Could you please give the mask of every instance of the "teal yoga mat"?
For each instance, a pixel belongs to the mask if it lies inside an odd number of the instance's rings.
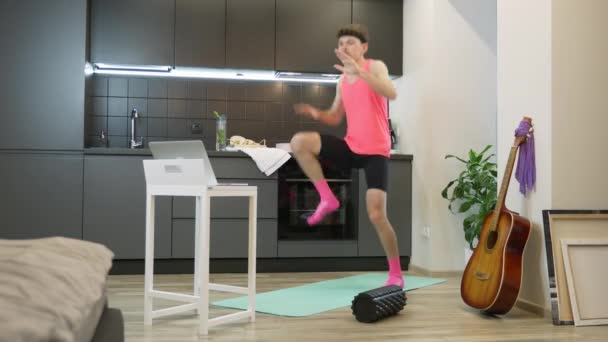
[[[351,305],[353,299],[358,293],[363,292],[382,286],[386,280],[386,273],[369,273],[330,280],[289,288],[256,294],[256,312],[292,317],[303,317]],[[405,275],[404,277],[406,284],[405,290],[407,291],[444,282],[444,279]],[[247,309],[247,296],[211,302],[216,306],[239,309]]]

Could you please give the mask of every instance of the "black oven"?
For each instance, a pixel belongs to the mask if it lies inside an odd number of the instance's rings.
[[[318,225],[310,226],[306,223],[306,218],[313,213],[319,202],[319,196],[313,184],[301,170],[296,160],[292,158],[279,169],[278,176],[278,240],[353,240],[357,238],[354,214],[354,194],[353,175],[351,170],[337,170],[330,160],[320,160],[325,176],[332,191],[341,204],[338,210],[324,218]]]

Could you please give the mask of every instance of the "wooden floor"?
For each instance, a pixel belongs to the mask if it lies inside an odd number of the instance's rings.
[[[408,292],[408,304],[400,314],[373,324],[357,323],[348,307],[304,318],[290,318],[257,313],[255,323],[239,322],[211,328],[209,335],[199,337],[196,317],[191,313],[155,319],[152,326],[143,326],[143,275],[110,276],[108,293],[110,306],[120,308],[125,316],[126,341],[279,341],[283,342],[308,341],[520,341],[608,341],[608,326],[583,327],[563,326],[553,326],[548,319],[515,308],[505,317],[490,317],[484,316],[464,305],[460,299],[458,278],[450,278],[444,283]],[[327,273],[281,273],[257,274],[258,293],[303,284],[357,274],[353,272]],[[192,275],[156,275],[155,288],[161,290],[192,293]],[[246,274],[211,274],[211,282],[245,286]],[[235,311],[211,306],[210,317]],[[212,292],[211,300],[233,297],[234,294]],[[155,309],[175,304],[157,299]]]

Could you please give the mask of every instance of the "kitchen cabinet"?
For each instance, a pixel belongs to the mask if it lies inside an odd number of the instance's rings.
[[[95,63],[102,63],[174,66],[174,60],[175,0],[91,0],[91,21],[90,25],[91,49],[91,61]]]
[[[0,80],[0,150],[45,150],[68,151],[83,150],[84,123],[85,81],[84,68],[86,45],[86,21],[87,1],[49,1],[21,0],[19,1],[0,1],[0,39],[1,43],[0,64],[3,68]]]
[[[91,0],[91,62],[147,65],[167,65],[186,67],[254,69],[322,73],[339,73],[333,66],[338,61],[333,50],[337,47],[336,33],[339,28],[352,22],[365,24],[369,27],[370,37],[369,57],[383,60],[387,65],[391,75],[402,75],[402,28],[403,4],[401,0],[311,0],[305,1],[291,0]]]
[[[310,0],[306,1],[296,0],[276,0],[276,70],[285,71],[312,72],[339,73],[333,66],[339,61],[335,55],[334,50],[337,46],[336,30],[345,25],[351,23],[351,0]]]
[[[90,156],[86,155],[84,159],[83,239],[104,244],[115,253],[115,259],[143,259],[145,255],[145,230],[146,196],[143,160],[152,157],[136,156]],[[155,209],[155,258],[169,258],[171,254],[171,197],[160,196],[156,198]]]
[[[83,158],[81,154],[61,153],[14,153],[2,152],[0,158],[0,214],[2,221],[0,232],[0,239],[29,239],[56,236],[60,236],[78,239],[82,238],[82,198],[83,176]]]
[[[34,169],[35,162],[3,154],[0,162],[11,167],[2,169],[0,175],[12,195],[3,197],[0,209],[16,228],[12,234],[24,229],[23,220],[30,220],[27,226],[33,236],[59,228],[72,230],[60,234],[76,236],[82,231],[82,239],[103,243],[116,254],[116,259],[143,259],[145,252],[145,182],[142,161],[152,157],[145,155],[103,155],[87,154],[56,157],[43,156],[34,158],[46,160],[41,170]],[[366,184],[363,170],[356,170],[353,179],[355,209],[356,240],[310,240],[278,241],[278,226],[277,221],[278,181],[276,173],[270,176],[260,173],[253,161],[242,154],[226,154],[226,156],[211,156],[211,163],[220,182],[239,182],[258,186],[258,257],[263,258],[359,257],[384,257],[385,255],[374,228],[369,221],[365,205]],[[193,257],[194,222],[194,202],[182,197],[157,197],[155,217],[155,257],[166,259],[189,259]],[[241,259],[246,256],[248,217],[246,200],[225,198],[213,198],[211,204],[211,258]],[[389,163],[389,175],[387,213],[397,235],[401,256],[411,256],[411,176],[412,160],[410,156],[393,156]],[[25,176],[17,171],[23,168],[42,172],[45,176],[38,179],[35,187],[44,188],[44,196],[34,197],[34,188],[28,188]],[[40,219],[27,214],[36,210],[42,212]],[[37,229],[39,224],[50,228]]]
[[[278,186],[276,174],[268,176],[260,172],[253,160],[248,157],[211,157],[210,161],[219,183],[244,183],[257,187],[258,193],[257,212],[257,243],[257,251],[258,257],[277,257],[277,214]],[[245,258],[247,254],[248,228],[248,198],[213,197],[210,202],[211,228],[211,244],[210,257],[215,258]],[[193,249],[195,208],[195,199],[190,197],[173,197],[173,221],[172,258],[193,258],[194,253]]]
[[[226,0],[175,0],[175,62],[175,66],[221,68],[226,66]],[[247,51],[240,51],[241,54],[247,55]]]
[[[387,197],[387,216],[395,231],[401,256],[411,256],[411,231],[412,199],[411,201],[412,187],[411,160],[401,159],[389,160],[389,173]],[[358,250],[358,256],[385,256],[385,253],[375,230],[368,217],[366,206],[366,192],[367,188],[364,171],[362,170],[356,170],[359,174],[358,181]]]
[[[212,219],[210,225],[210,258],[247,258],[248,252],[248,219]],[[172,252],[172,258],[194,258],[194,240],[195,236],[194,227],[195,222],[194,219],[174,219],[173,223]],[[272,258],[277,256],[277,224],[276,220],[264,219],[258,219],[257,224],[257,248],[256,253],[258,258]]]
[[[370,39],[368,52],[366,54],[367,57],[381,60],[386,64],[390,75],[402,75],[402,70],[403,60],[402,56],[403,44],[403,0],[353,0],[353,23],[365,24],[368,28]]]
[[[149,156],[102,155],[84,155],[84,201],[83,239],[104,244],[114,252],[116,259],[143,259],[145,254],[145,180],[143,168],[143,160],[153,158]],[[260,172],[255,164],[250,158],[212,157],[211,162],[217,177],[227,176],[231,178],[217,178],[221,182],[240,182],[258,186],[258,206],[260,215],[258,221],[260,238],[258,247],[269,249],[260,255],[276,256],[276,213],[277,187],[276,176],[269,177]],[[157,196],[156,200],[155,221],[155,258],[187,257],[194,235],[194,202],[193,198]],[[247,198],[214,198],[211,203],[212,219],[212,231],[219,231],[212,235],[212,240],[224,247],[217,247],[212,256],[235,258],[242,254],[239,248],[228,248],[228,242],[232,239],[239,241],[247,236],[241,230],[246,232],[248,212]]]
[[[274,61],[275,51],[275,0],[227,0],[226,47],[226,67],[230,68],[245,69],[256,69],[273,70],[275,65]]]
[[[357,257],[357,242],[349,240],[339,241],[332,240],[334,241],[280,241],[278,247],[278,256],[283,258],[298,257]]]
[[[254,179],[219,179],[218,182],[231,183],[246,183],[252,186],[256,186],[258,190],[258,199],[257,214],[258,218],[277,218],[277,179],[264,180]],[[249,198],[216,197],[211,199],[210,206],[210,210],[211,218],[248,218],[248,208]],[[174,197],[173,204],[173,218],[195,218],[195,199],[191,197]]]

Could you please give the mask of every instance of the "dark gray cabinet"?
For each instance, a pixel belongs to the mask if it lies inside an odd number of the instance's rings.
[[[277,218],[278,214],[277,212],[278,186],[276,179],[263,180],[255,179],[241,180],[243,179],[219,179],[218,182],[235,183],[246,183],[252,186],[256,186],[258,190],[257,218]],[[211,218],[248,218],[248,211],[249,199],[242,197],[216,197],[211,200],[210,205]],[[173,202],[173,218],[195,218],[195,199],[191,197],[174,197]],[[248,161],[245,158],[241,161]]]
[[[251,158],[233,157],[211,157],[210,159],[214,172],[220,183],[244,183],[258,187],[258,197],[257,214],[258,218],[277,218],[278,183],[276,177],[277,173],[267,176],[259,170],[255,163]],[[210,205],[211,218],[248,218],[248,198],[234,198],[226,197],[224,198],[213,198]],[[173,218],[195,218],[195,199],[190,197],[174,197],[173,202]]]
[[[174,66],[174,60],[175,0],[91,0],[91,62],[144,65],[159,65]]]
[[[239,152],[242,156],[232,157],[211,157],[210,160],[215,174],[218,179],[231,179],[240,182],[247,182],[248,179],[277,179],[277,174],[276,172],[269,176],[268,176],[261,172],[254,161],[243,153]]]
[[[103,155],[21,155],[6,153],[0,155],[0,179],[8,191],[0,197],[0,214],[8,218],[8,229],[3,229],[0,237],[24,237],[54,235],[73,236],[104,244],[114,252],[117,259],[143,259],[145,254],[145,182],[142,161],[152,156]],[[356,221],[358,232],[357,240],[343,241],[278,241],[277,220],[278,181],[276,174],[266,177],[249,157],[227,157],[213,156],[210,161],[220,182],[239,182],[258,186],[258,232],[257,239],[258,258],[271,258],[384,256],[384,252],[373,227],[369,221],[365,205],[365,178],[362,170],[355,170],[353,194],[358,205]],[[155,258],[193,258],[194,234],[194,203],[182,197],[157,197],[155,217]],[[245,258],[247,253],[248,206],[245,198],[212,198],[211,203],[211,258]],[[395,158],[389,162],[388,217],[396,230],[401,256],[411,256],[411,159]]]
[[[247,258],[248,252],[248,219],[212,219],[210,225],[210,258]],[[173,243],[172,254],[173,258],[194,258],[194,241],[195,237],[194,226],[195,222],[194,219],[174,219],[173,224],[173,235],[172,239]],[[276,220],[263,219],[257,221],[257,243],[256,252],[258,258],[271,258],[277,256],[277,224]]]
[[[389,175],[387,197],[387,215],[396,233],[401,256],[411,256],[411,225],[412,199],[411,201],[412,187],[411,160],[401,160],[390,160],[389,165]],[[358,198],[359,208],[358,213],[358,250],[359,256],[386,256],[375,230],[368,217],[366,207],[366,192],[367,188],[364,171],[358,170],[359,175]]]
[[[276,0],[276,69],[284,71],[317,72],[339,73],[333,66],[339,61],[335,55],[334,50],[337,46],[336,32],[340,27],[351,23],[351,0]]]
[[[80,239],[82,235],[82,202],[83,172],[83,156],[78,154],[28,153],[0,153],[0,210],[0,215],[2,222],[0,229],[0,238],[9,239],[25,239],[55,236],[61,236]]]
[[[152,157],[120,156],[85,156],[84,163],[84,203],[83,238],[87,240],[102,243],[114,252],[116,259],[143,259],[145,255],[145,226],[146,200],[145,181],[142,161]],[[155,258],[169,258],[171,254],[171,197],[156,197],[155,220]]]
[[[258,191],[257,212],[258,237],[257,244],[258,257],[277,257],[277,215],[278,185],[276,177],[276,173],[270,176],[261,173],[252,159],[239,157],[211,157],[210,160],[219,183],[245,183],[249,185],[256,186]],[[243,258],[247,256],[248,198],[230,197],[213,197],[210,202],[211,222],[211,244],[210,257],[215,258]],[[190,197],[173,197],[173,221],[172,258],[192,258],[194,254],[193,247],[194,233],[195,199]]]
[[[402,56],[403,38],[403,0],[353,0],[352,17],[352,22],[367,25],[370,38],[368,51],[366,57],[383,60],[386,65],[391,75],[402,75],[402,67],[403,61]]]
[[[391,75],[402,75],[402,26],[403,7],[402,0],[234,0],[91,0],[91,62],[149,65],[169,65],[185,67],[256,69],[309,72],[338,73],[333,66],[338,61],[333,50],[337,47],[336,33],[339,28],[352,22],[366,24],[370,31],[370,47],[367,56],[385,61]]]
[[[226,0],[227,15],[226,18],[226,67],[233,68],[261,69],[274,70],[275,42],[275,0]]]
[[[35,150],[82,150],[84,130],[84,97],[85,77],[84,72],[86,41],[86,16],[87,0],[53,1],[21,0],[23,1],[0,1],[0,65],[4,66],[0,78],[0,149]]]
[[[224,67],[226,63],[226,0],[175,0],[175,66],[201,67]],[[245,50],[240,52],[244,54],[248,54]]]
[[[389,163],[389,177],[387,197],[387,211],[388,217],[396,232],[399,244],[400,254],[403,256],[411,256],[411,233],[412,229],[411,225],[412,219],[412,165],[411,160],[391,160]]]
[[[337,241],[280,241],[278,247],[278,256],[283,258],[296,257],[357,257],[357,241],[352,241],[348,240],[342,241]]]

